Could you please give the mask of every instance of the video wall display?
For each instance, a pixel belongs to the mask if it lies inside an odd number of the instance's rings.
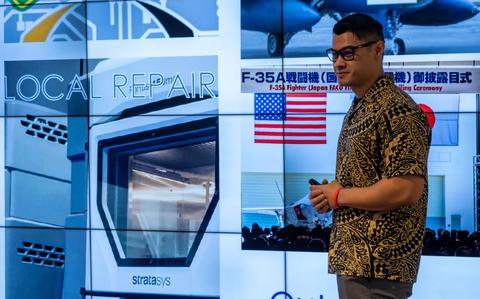
[[[385,73],[425,111],[432,134],[428,165],[428,206],[419,277],[412,298],[477,298],[473,288],[480,265],[480,241],[478,212],[480,72],[478,66],[480,60],[479,1],[438,1],[170,0],[83,1],[43,0],[7,0],[0,3],[0,63],[2,103],[0,107],[0,183],[0,269],[0,299],[44,299],[235,298],[273,299],[338,298],[335,275],[327,274],[333,211],[321,214],[309,204],[310,179],[330,182],[335,179],[337,146],[342,124],[355,96],[351,89],[340,85],[324,50],[331,47],[332,27],[338,19],[356,11],[374,16],[384,27],[386,42]]]

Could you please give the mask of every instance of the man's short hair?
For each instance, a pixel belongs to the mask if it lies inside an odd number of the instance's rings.
[[[375,39],[384,41],[383,26],[375,19],[368,15],[359,13],[355,13],[343,18],[336,23],[333,28],[333,34],[340,35],[346,32],[351,32],[359,39],[365,41],[371,39],[375,40]]]

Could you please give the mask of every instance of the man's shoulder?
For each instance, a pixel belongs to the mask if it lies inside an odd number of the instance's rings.
[[[379,114],[381,120],[389,123],[389,126],[394,126],[398,129],[407,128],[414,124],[416,127],[421,127],[423,132],[429,132],[431,129],[426,114],[413,99],[413,98],[400,88],[392,84],[393,85],[382,91],[381,102]]]
[[[400,88],[393,84],[382,90],[379,94],[379,100],[384,111],[395,111],[400,110],[401,114],[417,114],[422,117],[423,112],[416,102],[414,101],[412,97]]]

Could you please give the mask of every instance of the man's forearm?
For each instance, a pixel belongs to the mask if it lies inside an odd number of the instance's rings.
[[[343,206],[372,211],[389,211],[403,206],[415,204],[421,196],[424,186],[424,178],[420,176],[411,176],[405,176],[383,179],[371,186],[363,188],[354,188],[344,189],[339,193],[337,201],[339,206]]]

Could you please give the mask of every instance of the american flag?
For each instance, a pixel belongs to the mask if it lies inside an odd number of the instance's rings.
[[[304,93],[288,94],[266,93],[258,93],[254,95],[255,105],[255,143],[275,143],[298,144],[326,144],[326,93]]]

